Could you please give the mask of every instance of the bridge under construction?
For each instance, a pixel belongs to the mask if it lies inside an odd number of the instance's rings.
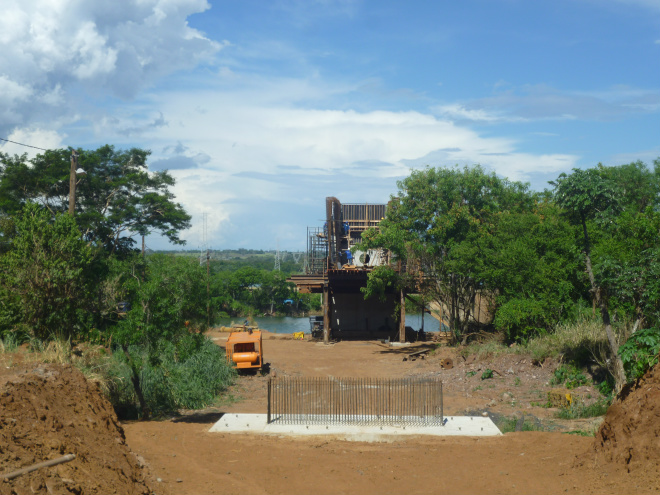
[[[353,249],[362,241],[361,234],[371,228],[377,229],[386,212],[387,204],[342,204],[336,197],[327,197],[325,223],[321,227],[308,228],[307,265],[305,274],[292,276],[290,280],[295,283],[301,293],[323,293],[323,338],[326,343],[331,339],[361,339],[384,338],[405,340],[405,291],[390,291],[385,294],[385,299],[373,298],[365,299],[361,289],[366,287],[368,275],[375,267],[389,265],[400,271],[400,264],[393,262],[388,251],[381,249],[362,251]],[[398,302],[401,309],[393,316]]]

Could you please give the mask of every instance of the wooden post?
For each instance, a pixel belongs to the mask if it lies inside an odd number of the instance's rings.
[[[405,294],[403,288],[400,291],[400,306],[399,329],[399,341],[404,344],[406,340],[405,331]]]
[[[324,344],[329,344],[330,322],[330,293],[328,285],[324,283],[323,292],[323,317],[324,315],[323,323],[323,336]]]
[[[78,156],[75,150],[72,149],[71,159],[70,178],[69,205],[68,212],[70,215],[74,215],[75,209],[76,182],[77,158]]]

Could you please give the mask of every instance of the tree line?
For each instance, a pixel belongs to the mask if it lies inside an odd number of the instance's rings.
[[[449,326],[463,344],[479,330],[500,332],[509,343],[522,342],[541,334],[552,333],[558,323],[574,321],[587,310],[601,321],[610,346],[612,374],[618,387],[656,361],[660,340],[660,243],[660,159],[650,167],[640,161],[618,166],[598,166],[561,175],[543,193],[530,190],[529,185],[501,178],[479,166],[416,170],[400,182],[378,231],[365,232],[362,248],[381,247],[390,249],[405,270],[381,267],[370,273],[366,296],[391,288],[415,287],[424,301],[437,300],[447,308]],[[283,314],[320,309],[318,298],[297,294],[286,280],[287,273],[266,268],[262,258],[213,261],[209,269],[195,257],[158,254],[143,256],[134,238],[158,233],[177,246],[185,243],[179,234],[190,226],[191,217],[169,191],[175,180],[166,172],[148,172],[148,151],[104,146],[96,150],[77,150],[79,167],[87,173],[79,179],[74,214],[68,214],[70,150],[51,150],[35,157],[0,155],[0,338],[103,342],[122,354],[138,393],[144,363],[157,363],[166,342],[171,356],[190,356],[203,345],[201,336],[216,315]],[[476,297],[488,299],[493,322],[484,327],[472,314]]]
[[[549,333],[560,323],[574,320],[587,309],[600,318],[610,347],[611,370],[617,389],[655,361],[660,345],[660,245],[660,160],[655,160],[652,168],[639,161],[619,166],[598,166],[585,170],[575,169],[569,174],[562,174],[543,192],[531,191],[528,184],[501,178],[479,166],[416,170],[398,184],[398,192],[391,197],[386,216],[378,229],[363,234],[363,248],[382,247],[389,249],[404,268],[399,272],[390,267],[382,267],[372,272],[365,292],[369,295],[382,293],[385,288],[416,287],[425,300],[437,302],[447,308],[449,325],[459,342],[465,343],[476,331],[489,330],[501,332],[509,343],[522,342],[540,334]],[[494,320],[488,325],[477,323],[473,310],[477,295],[486,296]]]

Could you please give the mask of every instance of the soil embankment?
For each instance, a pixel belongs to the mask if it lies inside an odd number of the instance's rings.
[[[660,369],[657,365],[637,381],[627,386],[609,408],[603,423],[596,436],[594,446],[594,462],[602,465],[612,464],[637,474],[641,473],[654,476],[656,480],[660,478]]]
[[[14,367],[0,366],[0,474],[4,474],[48,460],[71,454],[77,456],[73,461],[20,476],[10,481],[0,481],[0,494],[136,494],[151,493],[144,479],[144,473],[136,457],[126,444],[124,432],[109,402],[101,395],[97,384],[88,382],[80,372],[71,366],[36,364],[22,364]]]

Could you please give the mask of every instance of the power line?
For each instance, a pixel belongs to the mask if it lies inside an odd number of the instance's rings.
[[[32,148],[44,151],[51,151],[48,149],[46,149],[30,145],[17,142],[8,139],[2,138],[0,136],[0,140],[5,141],[10,143]]]

